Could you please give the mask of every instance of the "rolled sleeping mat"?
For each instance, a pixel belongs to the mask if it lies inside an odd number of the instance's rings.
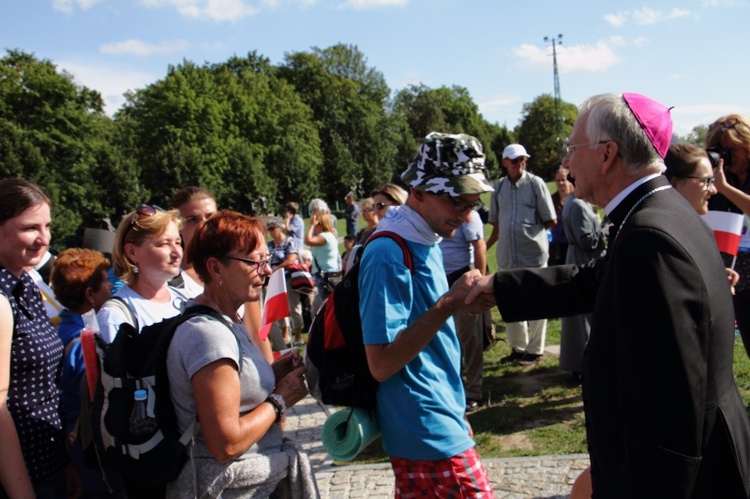
[[[351,461],[380,435],[380,429],[374,412],[359,408],[344,408],[334,413],[326,419],[322,429],[322,442],[326,450],[335,460],[344,461]]]

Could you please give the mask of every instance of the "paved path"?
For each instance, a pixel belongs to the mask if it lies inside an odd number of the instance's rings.
[[[286,432],[296,438],[306,450],[315,469],[320,492],[323,499],[367,498],[374,499],[389,499],[393,497],[393,476],[389,463],[370,465],[332,466],[332,460],[323,447],[321,440],[322,427],[326,419],[326,412],[312,397],[308,396],[290,410],[286,425]],[[583,454],[566,456],[549,456],[525,458],[509,458],[481,459],[492,481],[497,498],[519,499],[523,498],[556,499],[567,498],[573,482],[580,472],[588,466],[588,456]]]

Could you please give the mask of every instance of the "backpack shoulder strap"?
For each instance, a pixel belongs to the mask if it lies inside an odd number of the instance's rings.
[[[387,237],[395,241],[402,249],[404,256],[404,263],[409,270],[414,272],[412,256],[405,239],[395,232],[389,231],[379,231],[371,235],[366,242],[365,245],[375,239],[382,237]]]
[[[168,280],[168,285],[176,289],[181,289],[185,287],[185,281],[182,272],[176,276],[169,281]]]
[[[136,332],[139,330],[137,317],[134,312],[124,299],[118,296],[113,296],[106,301],[102,306],[102,308],[106,307],[111,308],[115,308],[120,310],[129,318],[128,323],[135,328]]]
[[[234,339],[236,340],[239,354],[238,365],[238,372],[242,371],[243,360],[241,346],[239,340],[234,333],[234,330],[231,324],[229,324],[223,315],[207,305],[197,304],[187,308],[180,317],[174,326],[174,330],[184,322],[196,316],[203,315],[207,316],[219,322],[229,329]]]
[[[64,348],[64,357],[67,358],[71,350],[75,344],[80,342],[81,340],[80,335],[75,338],[74,338],[67,343]]]

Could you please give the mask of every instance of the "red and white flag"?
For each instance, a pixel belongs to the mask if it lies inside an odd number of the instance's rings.
[[[744,215],[735,213],[719,211],[710,211],[702,216],[713,231],[717,243],[718,249],[722,252],[737,256],[739,245],[742,234],[744,219]]]
[[[282,269],[271,274],[267,288],[261,323],[261,327],[259,333],[261,340],[265,340],[268,336],[273,322],[289,316],[289,311],[286,286],[285,273]]]

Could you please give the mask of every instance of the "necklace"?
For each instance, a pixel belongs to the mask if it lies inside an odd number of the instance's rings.
[[[657,192],[666,189],[671,188],[671,185],[664,185],[656,188],[647,193],[638,200],[631,208],[627,213],[619,227],[617,232],[613,240],[612,239],[613,246],[622,229],[632,213],[638,206],[648,198]]]

